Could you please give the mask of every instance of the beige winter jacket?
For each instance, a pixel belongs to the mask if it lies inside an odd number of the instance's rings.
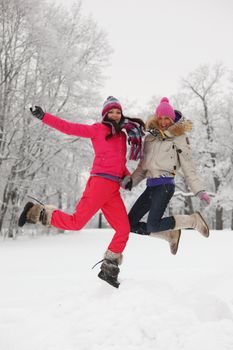
[[[145,137],[144,146],[143,158],[139,163],[136,169],[132,174],[133,186],[135,186],[141,181],[146,178],[156,178],[162,176],[171,177],[175,177],[177,170],[181,167],[187,182],[194,194],[204,190],[203,186],[196,172],[192,157],[191,150],[188,138],[185,132],[187,131],[191,131],[192,127],[192,123],[190,121],[184,120],[173,125],[166,130],[163,135],[158,131],[157,126],[156,119],[154,118],[147,123],[147,128],[154,131],[153,135],[149,134]]]

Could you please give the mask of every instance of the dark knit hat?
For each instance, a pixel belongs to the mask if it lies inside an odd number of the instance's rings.
[[[109,96],[106,100],[103,105],[102,114],[103,117],[105,117],[110,110],[114,108],[116,108],[120,110],[122,113],[122,107],[120,103],[117,99],[112,96]]]

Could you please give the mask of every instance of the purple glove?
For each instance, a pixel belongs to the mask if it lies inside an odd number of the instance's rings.
[[[206,202],[208,204],[210,204],[211,199],[210,198],[208,194],[206,193],[208,192],[202,191],[197,194],[197,195],[200,200]]]

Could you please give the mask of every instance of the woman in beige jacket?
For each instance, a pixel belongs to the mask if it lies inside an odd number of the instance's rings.
[[[147,181],[147,187],[135,203],[129,213],[129,219],[131,228],[131,232],[147,235],[151,235],[165,239],[169,242],[171,253],[176,254],[178,247],[180,237],[181,229],[186,228],[193,228],[200,232],[203,236],[208,237],[209,233],[208,226],[199,212],[189,215],[177,215],[163,218],[165,210],[175,191],[175,175],[180,166],[188,184],[195,195],[209,204],[210,199],[203,186],[196,172],[191,153],[189,141],[186,132],[192,130],[192,123],[184,119],[181,113],[174,110],[170,104],[168,99],[164,97],[156,109],[155,114],[147,123],[147,129],[150,133],[145,137],[143,158],[139,163],[125,187],[129,189],[131,185],[135,186],[146,177]],[[149,212],[148,216],[147,223],[140,221],[147,212]]]

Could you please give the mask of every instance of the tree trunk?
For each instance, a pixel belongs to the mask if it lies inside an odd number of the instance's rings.
[[[216,209],[216,230],[222,230],[223,228],[223,208],[219,206]]]
[[[231,230],[233,230],[233,209],[232,209],[231,222]]]

